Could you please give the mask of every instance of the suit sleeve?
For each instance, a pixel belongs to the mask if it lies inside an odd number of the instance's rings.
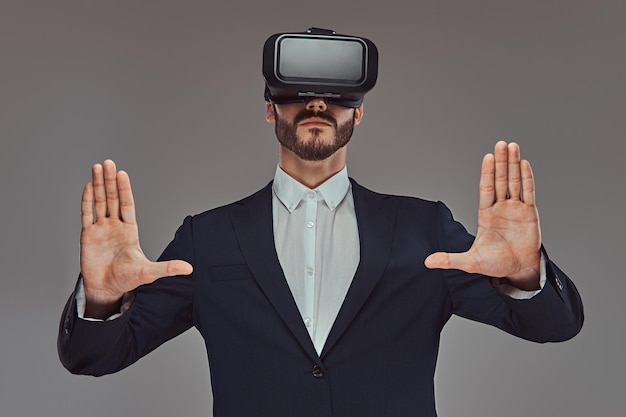
[[[516,299],[501,293],[492,286],[489,277],[477,274],[470,274],[457,270],[442,270],[450,295],[453,313],[462,317],[492,325],[521,338],[541,343],[564,341],[570,339],[580,331],[584,318],[582,302],[576,287],[566,274],[553,263],[542,245],[542,249],[546,262],[547,280],[542,290],[530,299]],[[438,244],[441,250],[449,252],[464,252],[471,246],[474,237],[469,234],[462,225],[454,220],[450,211],[443,203],[438,203]]]
[[[165,277],[135,290],[135,299],[129,310],[115,320],[103,321],[89,321],[80,319],[77,315],[75,297],[74,293],[70,296],[62,314],[58,333],[57,346],[59,357],[63,365],[72,373],[98,376],[115,372],[125,368],[163,343],[187,330],[193,325],[192,318],[193,287],[194,279],[193,275],[186,276]],[[176,233],[174,240],[168,246],[158,260],[183,259],[193,264],[194,259],[193,252],[192,218],[188,216]]]

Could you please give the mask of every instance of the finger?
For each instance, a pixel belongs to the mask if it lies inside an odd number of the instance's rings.
[[[193,271],[192,265],[185,261],[179,260],[173,260],[169,261],[153,262],[148,262],[143,271],[144,272],[142,279],[143,283],[150,283],[162,277],[165,277],[181,275],[190,275]]]
[[[466,253],[455,253],[437,252],[428,256],[424,262],[426,267],[432,269],[438,268],[445,269],[456,269],[471,273],[476,272],[474,267],[475,263],[473,259]]]
[[[134,200],[132,192],[130,180],[128,174],[124,171],[119,171],[117,174],[117,186],[119,194],[119,201],[121,218],[125,222],[134,224],[136,222],[136,218]]]
[[[104,182],[103,168],[101,164],[94,164],[92,168],[92,178],[94,201],[94,205],[96,216],[96,220],[105,218],[107,214],[106,194]]]
[[[94,195],[93,186],[91,182],[90,182],[85,185],[82,195],[81,208],[81,223],[83,228],[86,228],[94,223],[94,210],[93,212]]]
[[[520,154],[519,145],[515,143],[510,143],[508,146],[508,189],[509,199],[514,200],[520,200],[521,183],[520,160]]]
[[[112,160],[106,160],[103,164],[103,171],[108,215],[112,218],[119,218],[119,199],[117,183],[117,170],[115,164]]]
[[[508,148],[507,143],[503,141],[499,141],[495,146],[494,150],[495,162],[495,201],[502,201],[507,198],[508,188]]]
[[[481,169],[481,175],[479,185],[479,208],[487,208],[493,205],[495,198],[495,176],[494,154],[486,154],[483,159]]]
[[[535,188],[534,177],[530,163],[526,160],[522,160],[520,164],[521,168],[522,184],[522,199],[525,204],[531,205],[535,205]]]

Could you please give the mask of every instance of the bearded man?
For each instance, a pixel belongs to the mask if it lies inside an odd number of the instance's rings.
[[[237,202],[186,218],[157,262],[148,261],[140,249],[130,177],[110,160],[92,167],[92,181],[85,186],[82,199],[81,277],[63,312],[58,343],[61,362],[73,373],[101,375],[121,370],[170,339],[194,326],[203,336],[209,360],[214,417],[379,417],[436,416],[433,380],[441,330],[452,314],[489,324],[530,341],[551,342],[567,340],[579,332],[583,321],[582,302],[573,284],[549,258],[542,246],[532,170],[515,143],[498,142],[482,161],[477,235],[473,237],[456,221],[443,203],[375,193],[348,177],[346,165],[347,145],[364,112],[362,100],[341,102],[322,92],[283,100],[266,93],[265,118],[274,125],[278,143],[278,164],[273,181],[256,193]]]

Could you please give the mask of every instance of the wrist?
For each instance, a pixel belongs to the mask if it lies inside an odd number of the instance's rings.
[[[120,312],[123,294],[107,294],[101,291],[95,290],[91,290],[85,286],[84,290],[85,294],[85,316],[90,318],[101,319],[105,319],[115,314]]]
[[[541,289],[541,280],[540,265],[537,265],[537,267],[528,268],[527,270],[521,271],[517,274],[505,277],[505,281],[509,284],[521,290],[526,291],[533,291]]]

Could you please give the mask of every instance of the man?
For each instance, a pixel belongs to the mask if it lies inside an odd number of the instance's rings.
[[[362,96],[342,101],[341,92],[332,97],[323,89],[292,97],[273,86],[267,75],[266,119],[274,124],[279,145],[279,161],[274,181],[260,191],[235,203],[186,218],[157,263],[149,261],[141,252],[129,177],[109,160],[93,166],[92,181],[85,186],[82,199],[81,278],[63,313],[59,336],[59,354],[64,365],[74,373],[103,375],[126,367],[161,344],[193,326],[199,330],[205,341],[211,372],[215,416],[252,417],[325,416],[356,417],[435,416],[433,380],[440,332],[452,314],[493,325],[520,337],[538,342],[565,341],[579,332],[583,319],[581,299],[571,281],[550,261],[542,247],[531,167],[514,143],[499,142],[482,161],[477,237],[470,236],[442,203],[373,193],[347,177],[346,166],[347,143],[364,114]]]

